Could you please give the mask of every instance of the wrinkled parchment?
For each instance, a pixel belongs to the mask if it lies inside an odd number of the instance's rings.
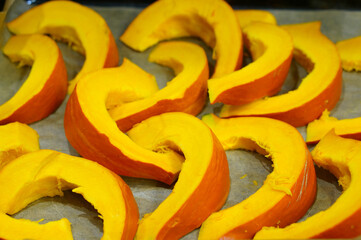
[[[42,219],[46,222],[66,217],[72,222],[72,228],[75,239],[99,239],[102,235],[102,223],[95,209],[79,195],[66,191],[64,197],[45,198],[32,203],[25,209],[18,213],[14,217],[35,220]],[[231,206],[243,200],[256,191],[262,184],[266,177],[272,170],[271,162],[259,154],[238,150],[227,151],[231,175],[231,190],[224,208]],[[279,24],[288,24],[319,20],[322,24],[322,32],[335,42],[344,39],[361,35],[361,30],[358,26],[361,19],[361,12],[356,11],[332,10],[274,10],[270,10],[275,15]],[[147,57],[151,49],[143,53],[135,52],[123,45],[118,38],[141,9],[137,8],[116,6],[112,7],[106,7],[90,6],[105,18],[115,37],[119,50],[120,60],[125,56],[150,73],[154,74],[160,87],[164,87],[174,76],[172,70],[147,61]],[[79,154],[70,146],[65,136],[63,128],[63,114],[65,109],[66,100],[58,110],[47,118],[31,125],[40,134],[40,144],[42,149],[51,149],[77,156]],[[168,195],[171,191],[171,187],[161,183],[149,180],[137,179],[125,177],[124,179],[130,186],[138,205],[141,216],[154,210]],[[343,72],[344,83],[341,99],[331,115],[341,119],[361,116],[360,92],[361,88],[361,73],[349,73]],[[28,75],[30,67],[18,68],[0,53],[0,105],[16,92]],[[319,211],[328,208],[337,198],[341,193],[341,189],[338,185],[336,179],[327,171],[317,168],[318,182],[318,192],[316,202],[301,221]],[[73,78],[82,65],[84,57],[74,52],[65,44],[59,43],[62,52],[67,65],[69,78]],[[306,74],[305,71],[293,62],[291,69],[281,94],[295,88]],[[8,13],[6,21],[13,19],[21,13],[30,8],[24,1],[16,1]],[[6,28],[2,26],[0,38],[0,46],[3,47],[10,35]],[[219,113],[220,105],[212,106],[208,104],[200,115],[212,112]],[[195,230],[182,239],[196,239],[199,231]],[[189,39],[202,45],[210,56],[212,51],[197,39]],[[300,127],[299,131],[305,138],[305,127]]]

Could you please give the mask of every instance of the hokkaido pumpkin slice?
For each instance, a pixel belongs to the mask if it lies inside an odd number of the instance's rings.
[[[102,69],[89,74],[79,81],[77,87],[69,99],[66,107],[64,119],[64,127],[66,136],[71,145],[76,149],[81,156],[98,162],[118,174],[135,177],[155,179],[170,184],[175,180],[182,166],[183,157],[173,152],[161,154],[147,150],[139,146],[129,139],[127,135],[119,130],[115,122],[108,113],[107,108],[112,105],[148,97],[157,90],[157,86],[154,77],[144,71],[125,58],[121,67]]]
[[[106,67],[112,67],[117,65],[119,57],[117,47],[111,31],[102,16],[97,13],[93,10],[87,7],[71,1],[51,1],[35,6],[7,24],[8,29],[15,34],[31,34],[35,33],[50,34],[53,38],[63,40],[70,43],[75,51],[85,55],[85,60],[82,69],[70,83],[68,90],[71,94],[79,78],[88,73]]]
[[[36,131],[27,125],[18,122],[14,122],[4,125],[0,126],[0,168],[8,162],[26,153],[35,151],[39,150],[39,136]]]
[[[343,188],[343,193],[331,207],[312,216],[301,222],[292,224],[284,228],[265,228],[255,235],[255,239],[304,239],[311,238],[324,239],[337,238],[341,239],[350,238],[354,238],[361,235],[361,224],[360,220],[361,216],[361,176],[360,172],[361,166],[361,142],[351,139],[347,139],[337,136],[332,130],[319,142],[311,153],[316,164],[328,170],[338,178],[339,183]]]
[[[149,117],[166,112],[177,111],[185,112],[196,116],[203,108],[205,104],[207,95],[207,81],[209,75],[207,57],[202,48],[195,44],[181,41],[174,41],[161,43],[150,53],[149,60],[172,68],[177,76],[168,83],[168,85],[151,96],[147,98],[137,101],[129,102],[109,110],[109,113],[116,122],[120,130],[125,131],[129,130],[133,125]]]
[[[320,118],[313,121],[308,124],[307,129],[307,133],[306,142],[310,144],[316,143],[320,141],[331,129],[334,129],[335,133],[340,136],[354,139],[361,140],[361,117],[355,118],[338,120],[337,118],[329,116],[329,113],[326,109],[322,114]]]
[[[342,63],[342,66],[345,71],[353,71],[351,70],[361,71],[361,57],[360,59],[361,50],[360,46],[361,42],[361,36],[359,36],[352,38],[343,40],[336,43],[336,46],[340,55]]]
[[[335,45],[324,35],[320,31],[320,22],[311,22],[299,24],[287,25],[281,26],[291,34],[294,42],[294,57],[309,73],[302,81],[300,85],[297,89],[281,95],[260,99],[250,103],[239,106],[234,106],[226,105],[221,109],[220,117],[252,116],[263,116],[278,119],[289,123],[294,126],[303,126],[319,117],[325,109],[331,110],[335,106],[339,99],[341,93],[342,83],[342,71],[340,59]]]
[[[88,201],[92,203],[103,219],[103,235],[102,239],[133,239],[137,228],[138,216],[138,209],[130,189],[120,177],[95,162],[61,153],[50,150],[41,150],[26,154],[8,163],[0,172],[0,191],[2,196],[0,200],[0,212],[12,215],[24,208],[30,203],[42,197],[49,196],[63,195],[62,190],[72,189],[73,192],[80,194]],[[38,232],[42,227],[29,228],[35,225],[27,220],[16,220],[17,223],[13,225],[13,221],[7,221],[5,217],[0,217],[0,230],[0,237],[7,239],[36,239],[39,235],[43,239],[62,239],[63,235],[53,238],[59,225],[62,230],[59,234],[71,235],[69,223],[65,226],[64,220],[57,223],[58,226],[54,227],[53,233],[46,232]],[[22,224],[25,227],[19,229]],[[44,234],[50,234],[48,237]]]
[[[135,142],[141,146],[153,151],[168,151],[172,150],[183,153],[185,159],[177,182],[176,182],[172,192],[152,213],[145,215],[139,223],[138,229],[136,235],[136,239],[178,239],[201,225],[202,222],[213,212],[221,208],[227,197],[230,185],[230,181],[228,165],[226,156],[221,144],[211,130],[197,118],[191,115],[177,112],[166,113],[149,118],[138,124],[128,132],[129,137]]]
[[[64,99],[66,95],[67,83],[67,75],[65,65],[60,50],[53,40],[46,36],[36,34],[32,35],[21,35],[11,37],[6,44],[3,49],[4,54],[13,62],[20,62],[20,65],[32,65],[31,72],[24,83],[12,98],[0,106],[0,124],[4,124],[16,121],[24,123],[30,123],[41,120],[49,115],[57,109]]]
[[[292,58],[293,44],[290,34],[285,30],[273,24],[259,22],[255,22],[247,25],[243,30],[243,34],[245,46],[251,53],[254,62],[251,63],[241,69],[222,77],[217,78],[213,78],[208,81],[209,97],[212,104],[219,102],[227,104],[238,105],[250,102],[266,96],[271,96],[277,93],[281,88],[284,81],[287,76]]]
[[[262,22],[276,25],[277,21],[275,17],[271,12],[263,10],[253,9],[244,9],[240,10],[238,9],[233,11],[235,12],[235,13],[241,28],[242,29],[252,22]]]
[[[249,239],[253,238],[254,234],[264,226],[275,226],[282,227],[294,222],[301,218],[312,204],[315,198],[316,188],[316,178],[311,156],[302,137],[295,128],[283,122],[268,118],[245,117],[243,118],[221,119],[213,115],[205,115],[203,119],[213,131],[222,144],[225,150],[235,149],[239,148],[257,152],[264,155],[273,161],[273,172],[268,175],[261,188],[247,199],[231,207],[212,214],[202,225],[199,235],[199,239]]]
[[[242,63],[242,41],[241,30],[233,9],[224,0],[199,0],[195,1],[191,0],[163,0],[156,1],[143,10],[132,22],[120,38],[121,41],[131,48],[138,51],[143,51],[161,41],[169,39],[190,36],[195,36],[200,38],[208,45],[214,49],[213,58],[217,60],[214,72],[212,77],[219,77],[232,72],[240,67]]]

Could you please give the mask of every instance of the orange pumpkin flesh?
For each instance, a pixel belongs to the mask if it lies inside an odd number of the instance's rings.
[[[45,36],[34,34],[36,35],[21,35],[11,37],[3,49],[4,54],[8,56],[11,61],[15,62],[19,62],[24,65],[32,65],[31,71],[27,79],[15,95],[5,103],[0,106],[0,124],[4,124],[16,121],[24,123],[30,123],[41,120],[49,115],[57,109],[64,99],[66,95],[67,83],[67,75],[65,65],[60,50],[53,40]]]
[[[167,151],[174,150],[183,154],[185,159],[178,180],[175,185],[171,194],[159,205],[157,209],[143,217],[139,224],[136,239],[178,239],[201,225],[202,222],[213,212],[221,208],[227,197],[230,185],[229,172],[227,160],[224,150],[212,131],[197,118],[184,113],[172,112],[151,117],[138,124],[128,132],[129,137],[139,145],[153,151]]]
[[[145,149],[137,145],[125,134],[119,130],[115,122],[108,113],[107,108],[107,100],[111,95],[119,104],[121,101],[128,102],[147,97],[154,93],[157,89],[156,83],[154,77],[140,69],[125,58],[121,67],[103,69],[85,76],[78,84],[76,89],[70,97],[65,111],[64,122],[64,127],[66,136],[70,143],[78,152],[81,156],[98,162],[118,174],[128,176],[155,179],[170,184],[175,180],[182,166],[183,158],[174,152],[170,152],[162,154],[156,153]],[[102,79],[101,83],[98,79]]]
[[[79,78],[88,73],[106,67],[112,67],[117,65],[119,57],[117,47],[113,35],[104,19],[97,13],[91,9],[71,1],[50,1],[39,5],[35,6],[7,24],[8,29],[15,34],[31,34],[36,33],[49,34],[56,39],[60,39],[73,44],[73,49],[85,55],[85,61],[83,67],[74,79],[70,83],[68,92],[72,92]]]
[[[359,47],[361,43],[361,35],[356,37],[340,41],[336,43],[336,45],[337,49],[340,54],[343,69],[346,71],[353,71],[351,70],[361,71],[361,57],[360,59],[361,52],[361,48]]]
[[[240,25],[241,29],[242,29],[252,22],[260,22],[272,24],[276,25],[277,21],[275,17],[271,12],[263,10],[249,9],[238,9],[234,11]]]
[[[360,185],[361,177],[360,171],[361,167],[361,142],[350,139],[345,139],[336,135],[332,130],[318,143],[312,152],[313,158],[316,164],[328,170],[336,176],[344,190],[342,194],[331,207],[308,218],[302,222],[292,224],[284,228],[265,228],[255,235],[255,239],[305,239],[309,238],[324,239],[337,238],[341,239],[350,238],[355,238],[361,234],[361,193]]]
[[[242,118],[222,119],[218,118],[214,115],[207,115],[202,118],[212,129],[222,144],[225,150],[240,148],[257,152],[271,158],[273,162],[274,170],[267,178],[261,188],[247,199],[231,207],[212,214],[202,225],[198,239],[248,239],[253,238],[254,234],[264,226],[285,226],[296,221],[301,218],[312,204],[315,198],[316,188],[316,178],[311,156],[302,137],[296,129],[289,125],[283,122],[267,118],[246,117]]]
[[[220,115],[222,117],[251,116],[262,116],[274,118],[287,122],[294,126],[303,126],[319,117],[325,109],[331,110],[337,103],[341,94],[342,82],[342,70],[339,56],[335,46],[329,39],[320,32],[320,22],[312,22],[307,23],[281,26],[290,33],[293,39],[295,48],[294,57],[309,73],[303,80],[300,86],[295,90],[282,95],[257,100],[251,103],[238,106],[225,105],[222,109]]]
[[[245,45],[250,51],[254,61],[241,69],[222,77],[217,78],[213,78],[208,81],[209,97],[212,104],[219,102],[227,104],[238,105],[254,101],[266,96],[271,96],[277,93],[281,88],[284,81],[287,76],[292,58],[293,45],[291,36],[288,32],[273,24],[258,22],[248,24],[243,30],[243,33]]]
[[[104,220],[103,227],[103,235],[102,239],[133,239],[137,228],[138,216],[138,208],[131,192],[129,188],[120,177],[107,169],[91,161],[50,150],[41,150],[26,154],[8,163],[0,172],[0,191],[2,194],[0,201],[0,231],[0,237],[7,239],[38,239],[41,235],[40,239],[71,239],[70,223],[65,220],[51,223],[49,227],[42,227],[37,223],[33,223],[28,220],[15,220],[9,221],[3,214],[13,214],[19,211],[35,200],[47,196],[63,195],[62,190],[72,189],[73,192],[80,194],[88,201],[94,204],[94,208],[98,210]],[[38,232],[46,228],[47,232]],[[59,228],[61,232],[57,232]]]
[[[125,44],[135,50],[142,51],[159,42],[160,41],[175,38],[189,36],[195,36],[199,37],[208,45],[214,49],[213,58],[217,59],[213,77],[219,77],[232,72],[240,67],[242,63],[242,47],[241,30],[233,9],[224,0],[217,0],[213,1],[201,0],[196,1],[190,0],[161,0],[153,3],[146,8],[134,19],[120,38]]]
[[[178,41],[160,43],[150,54],[149,60],[172,68],[175,72],[176,76],[165,87],[149,97],[141,100],[126,103],[109,110],[110,115],[116,122],[120,130],[125,132],[131,128],[134,124],[138,123],[147,118],[156,115],[166,112],[171,112],[175,111],[186,112],[193,115],[197,115],[203,108],[205,104],[207,95],[208,65],[207,58],[202,48],[194,44]]]

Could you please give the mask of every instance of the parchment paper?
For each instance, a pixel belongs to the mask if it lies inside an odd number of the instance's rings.
[[[102,221],[98,217],[96,210],[79,195],[66,191],[64,197],[44,198],[31,204],[25,209],[13,216],[17,218],[27,218],[33,220],[43,219],[47,222],[66,217],[72,222],[72,230],[75,239],[99,239],[102,235]],[[231,188],[229,196],[224,208],[230,207],[246,198],[257,190],[262,184],[266,177],[272,170],[271,162],[262,156],[257,154],[240,150],[227,151],[231,176]],[[291,24],[318,20],[322,21],[322,32],[335,42],[344,39],[361,35],[361,29],[358,24],[361,19],[361,12],[356,11],[332,10],[279,10],[267,9],[275,15],[279,24]],[[120,59],[127,57],[144,69],[156,76],[158,84],[162,87],[173,78],[174,74],[170,69],[148,62],[147,57],[151,49],[143,53],[135,52],[122,44],[118,38],[141,9],[137,8],[116,6],[108,7],[90,6],[105,18],[115,37],[119,51]],[[60,108],[46,119],[30,125],[40,134],[40,144],[42,149],[51,149],[77,156],[77,152],[70,146],[65,136],[63,128],[63,115],[65,108],[66,100]],[[155,181],[123,177],[129,185],[139,206],[140,216],[153,211],[168,195],[173,187]],[[361,73],[349,73],[343,72],[343,91],[341,99],[330,115],[343,119],[361,116],[360,92],[361,88]],[[0,105],[8,99],[16,92],[28,75],[30,68],[18,68],[0,53]],[[301,221],[321,210],[327,209],[338,197],[341,193],[341,189],[332,175],[324,170],[316,168],[318,179],[318,188],[317,199],[312,207]],[[65,44],[59,43],[62,52],[67,65],[69,79],[73,78],[82,65],[84,57],[74,52]],[[293,63],[290,72],[281,93],[297,88],[301,80],[307,73],[295,63]],[[30,7],[23,1],[17,0],[8,13],[5,22],[12,20]],[[3,47],[10,35],[6,28],[2,26],[0,38],[0,46]],[[221,105],[212,106],[208,103],[204,110],[199,116],[210,112],[218,113]],[[203,46],[209,57],[212,51],[197,39],[185,39],[196,42]],[[195,230],[182,239],[196,239],[199,231]],[[305,127],[300,127],[299,131],[305,138]],[[215,62],[211,61],[211,69]]]

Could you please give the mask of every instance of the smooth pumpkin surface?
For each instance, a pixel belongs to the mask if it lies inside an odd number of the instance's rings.
[[[225,76],[217,78],[213,78],[208,81],[208,89],[210,101],[213,104],[217,102],[221,102],[227,104],[238,105],[254,101],[263,97],[275,95],[280,90],[287,76],[292,58],[293,46],[293,42],[289,33],[285,30],[274,24],[258,22],[254,22],[249,24],[243,28],[243,36],[245,45],[252,55],[253,62],[238,70]]]
[[[199,0],[195,1],[191,0],[163,0],[156,1],[144,9],[130,24],[120,38],[121,41],[131,48],[138,51],[143,51],[163,40],[182,37],[195,36],[200,38],[213,49],[213,58],[217,60],[214,72],[212,77],[219,77],[232,72],[240,67],[242,63],[242,37],[240,27],[234,12],[230,5],[226,1],[220,0]]]
[[[222,109],[220,115],[222,117],[251,116],[263,116],[278,119],[289,123],[294,126],[303,126],[319,117],[325,109],[331,110],[336,104],[340,97],[342,85],[342,71],[340,58],[334,43],[333,43],[324,35],[320,31],[320,22],[310,22],[298,24],[286,25],[281,27],[290,33],[294,42],[294,58],[308,71],[308,75],[304,78],[298,88],[285,94],[280,95],[257,100],[251,103],[238,106],[225,105]]]
[[[133,239],[137,228],[138,216],[138,209],[130,189],[120,177],[95,162],[50,150],[41,150],[26,154],[10,162],[1,169],[0,174],[0,191],[2,195],[0,202],[0,237],[7,239],[71,239],[70,223],[66,219],[50,223],[48,227],[42,226],[28,220],[8,220],[10,216],[4,216],[4,213],[12,215],[24,208],[30,203],[42,197],[49,196],[63,195],[63,190],[72,189],[73,192],[80,194],[96,208],[103,220],[103,234],[102,239]]]
[[[285,228],[265,228],[255,235],[255,239],[303,239],[312,238],[321,239],[340,238],[338,239],[353,238],[361,235],[361,224],[360,220],[361,216],[361,184],[360,186],[361,176],[360,172],[361,166],[361,142],[351,139],[346,139],[338,136],[331,130],[316,146],[311,153],[315,163],[319,166],[328,170],[338,178],[339,183],[343,188],[343,193],[331,207],[308,218],[303,222],[291,224]]]
[[[262,22],[276,25],[277,21],[274,15],[270,12],[265,10],[253,9],[238,9],[233,11],[235,12],[235,13],[241,28],[242,29],[252,22]]]
[[[64,99],[66,95],[67,83],[67,74],[64,61],[59,48],[53,40],[46,36],[36,34],[32,35],[26,35],[12,36],[5,45],[2,52],[13,62],[20,62],[20,65],[28,65],[32,66],[31,71],[23,84],[17,92],[6,102],[0,106],[0,124],[4,124],[16,121],[24,123],[30,123],[41,120],[49,115],[57,109]]]
[[[348,138],[356,139],[357,140],[361,140],[361,118],[343,119],[340,120],[334,117],[329,116],[329,113],[326,109],[322,114],[320,118],[313,121],[308,124],[307,128],[307,132],[306,143],[313,144],[318,142],[332,129],[334,129],[335,133],[340,136]]]
[[[85,55],[85,60],[82,68],[73,80],[70,81],[68,91],[72,92],[79,78],[88,73],[106,67],[112,67],[117,65],[119,57],[117,47],[112,33],[103,17],[90,8],[71,1],[49,1],[42,4],[35,6],[7,24],[8,29],[15,34],[31,34],[35,33],[50,34],[53,38],[69,42],[74,50],[79,52]]]
[[[243,149],[257,152],[271,159],[273,163],[273,171],[268,175],[261,188],[249,197],[241,202],[231,207],[212,214],[202,225],[199,235],[199,239],[252,239],[255,233],[265,226],[273,226],[282,227],[294,222],[301,218],[312,204],[315,198],[316,188],[316,178],[311,156],[302,137],[296,129],[288,124],[274,119],[266,118],[249,117],[226,119],[221,119],[213,115],[204,115],[203,120],[213,131],[223,146],[224,150],[237,149]]]
[[[341,58],[342,64],[342,68],[346,71],[350,71],[354,70],[357,71],[361,71],[361,57],[360,59],[361,52],[361,48],[359,47],[361,43],[361,36],[359,36],[352,38],[343,40],[336,43],[336,46]]]
[[[77,87],[69,99],[66,107],[64,119],[64,127],[66,136],[68,140],[81,156],[98,162],[118,174],[128,176],[155,179],[169,184],[173,182],[177,177],[182,165],[183,157],[173,152],[168,152],[161,154],[145,149],[133,142],[126,134],[119,130],[116,122],[112,119],[107,110],[109,106],[141,99],[152,95],[158,90],[156,82],[153,76],[145,72],[125,58],[121,67],[102,69],[89,74],[79,81]]]
[[[140,100],[126,103],[109,110],[110,115],[116,122],[120,130],[125,131],[129,130],[134,124],[138,123],[147,118],[156,115],[166,112],[172,112],[174,111],[185,112],[196,116],[203,108],[207,99],[207,81],[209,76],[208,63],[207,58],[202,48],[195,44],[181,41],[173,41],[161,43],[149,54],[149,61],[154,62],[172,68],[176,75],[166,86],[147,98]]]
[[[40,138],[37,132],[27,125],[18,122],[15,122],[0,126],[0,168],[8,162],[26,153],[36,151],[40,148],[38,139]]]
[[[138,124],[128,132],[129,137],[139,145],[153,151],[174,151],[181,152],[185,159],[178,180],[175,184],[172,193],[151,213],[144,216],[140,221],[135,239],[178,239],[200,226],[203,221],[213,212],[221,208],[227,198],[230,185],[230,179],[227,159],[221,144],[209,128],[197,118],[188,114],[176,112],[171,112],[151,117]]]

